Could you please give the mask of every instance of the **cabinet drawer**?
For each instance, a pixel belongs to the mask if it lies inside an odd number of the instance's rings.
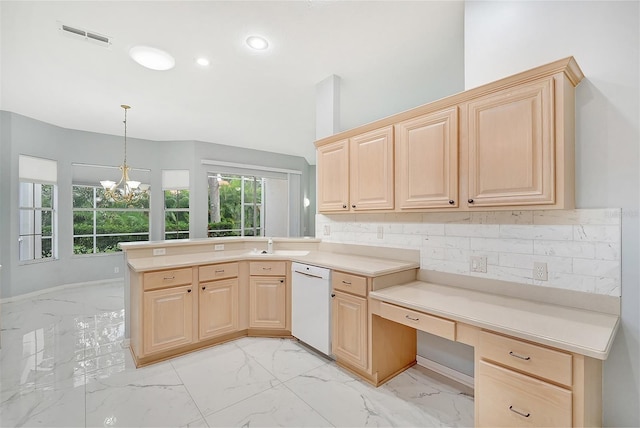
[[[382,302],[379,309],[379,315],[385,318],[417,329],[429,333],[451,340],[456,340],[456,325],[454,321],[449,320],[433,316],[423,313],[403,308],[397,306]]]
[[[483,361],[479,361],[476,384],[477,388],[475,396],[477,402],[476,427],[567,427],[572,425],[572,393],[567,390]]]
[[[199,281],[202,282],[215,280],[220,279],[236,277],[238,276],[238,263],[223,263],[225,264],[220,264],[204,266],[199,267]]]
[[[572,355],[543,347],[483,331],[480,335],[479,344],[479,358],[491,360],[506,366],[570,387],[572,383]]]
[[[282,276],[286,275],[286,262],[282,261],[272,262],[274,261],[269,261],[265,262],[250,262],[250,275],[269,276],[273,275]]]
[[[332,274],[332,286],[334,290],[339,290],[366,297],[367,295],[367,279],[364,277],[333,271]]]
[[[167,270],[152,272],[148,272],[143,275],[144,290],[150,290],[172,286],[191,284],[192,282],[192,267],[187,268],[183,268],[171,270]]]

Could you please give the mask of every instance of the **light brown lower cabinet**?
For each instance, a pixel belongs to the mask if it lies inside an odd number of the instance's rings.
[[[199,300],[199,340],[207,339],[236,331],[238,328],[238,278],[229,279],[200,283]]]
[[[145,355],[181,347],[193,343],[193,285],[188,285],[144,292],[143,301],[143,308],[144,318],[143,323],[144,351]]]
[[[368,344],[367,299],[363,297],[352,295],[338,291],[334,291],[332,303],[332,351],[334,355],[345,362],[363,370],[367,370],[368,366]]]
[[[286,281],[285,277],[273,276],[252,276],[250,279],[250,297],[249,295],[250,306],[249,315],[250,313],[249,327],[257,329],[286,329]]]

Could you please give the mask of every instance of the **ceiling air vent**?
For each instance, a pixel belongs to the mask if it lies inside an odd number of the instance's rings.
[[[59,23],[58,27],[62,35],[68,36],[73,38],[80,39],[108,48],[110,47],[112,43],[110,37],[99,34],[95,32],[90,31],[80,28]]]

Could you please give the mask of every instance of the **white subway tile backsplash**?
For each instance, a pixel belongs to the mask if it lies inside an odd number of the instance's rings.
[[[533,272],[534,263],[539,262],[546,263],[548,272],[554,271],[552,272],[572,273],[572,259],[568,257],[561,257],[537,255],[529,255],[510,253],[501,253],[500,256],[499,265],[506,267],[513,267],[532,270]]]
[[[533,211],[501,211],[497,212],[471,212],[471,223],[476,224],[533,224]]]
[[[618,261],[602,260],[597,261],[588,259],[573,259],[573,273],[583,275],[598,277],[604,277],[616,279],[619,279],[621,273],[620,268],[620,264]]]
[[[500,226],[498,225],[458,224],[445,224],[445,235],[450,236],[475,237],[479,237],[498,238]]]
[[[621,230],[619,226],[582,225],[574,225],[574,232],[573,239],[577,241],[598,242],[610,242],[619,243],[621,240]]]
[[[503,238],[539,239],[548,240],[571,240],[573,236],[573,226],[567,225],[546,225],[533,227],[529,225],[500,225],[500,237]]]
[[[595,243],[587,242],[565,241],[534,240],[534,254],[538,255],[542,255],[566,257],[591,258],[595,258]]]
[[[526,254],[533,254],[533,240],[517,239],[480,238],[472,237],[470,238],[470,248],[473,250],[485,251],[504,252]]]
[[[421,267],[425,269],[529,284],[533,286],[561,288],[616,296],[620,295],[621,228],[620,223],[620,209],[598,209],[594,210],[469,212],[316,215],[316,236],[328,242],[371,245],[386,247],[421,249]],[[471,255],[487,257],[487,273],[473,273],[468,269]],[[548,281],[533,280],[533,262],[546,262],[548,270]],[[325,225],[329,226],[331,233],[328,237],[323,234]],[[383,230],[382,239],[378,238],[378,230],[381,226]]]

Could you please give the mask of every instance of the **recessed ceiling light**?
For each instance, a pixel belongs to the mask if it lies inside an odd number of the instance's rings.
[[[196,59],[196,63],[201,66],[204,67],[206,67],[210,65],[210,61],[206,58],[202,57],[200,57]]]
[[[129,55],[139,64],[147,68],[160,71],[169,70],[175,66],[175,59],[168,53],[159,49],[147,46],[134,46],[129,51]]]
[[[251,36],[246,39],[246,41],[247,45],[253,49],[258,50],[263,50],[267,49],[269,45],[267,40],[262,37],[258,36]]]

